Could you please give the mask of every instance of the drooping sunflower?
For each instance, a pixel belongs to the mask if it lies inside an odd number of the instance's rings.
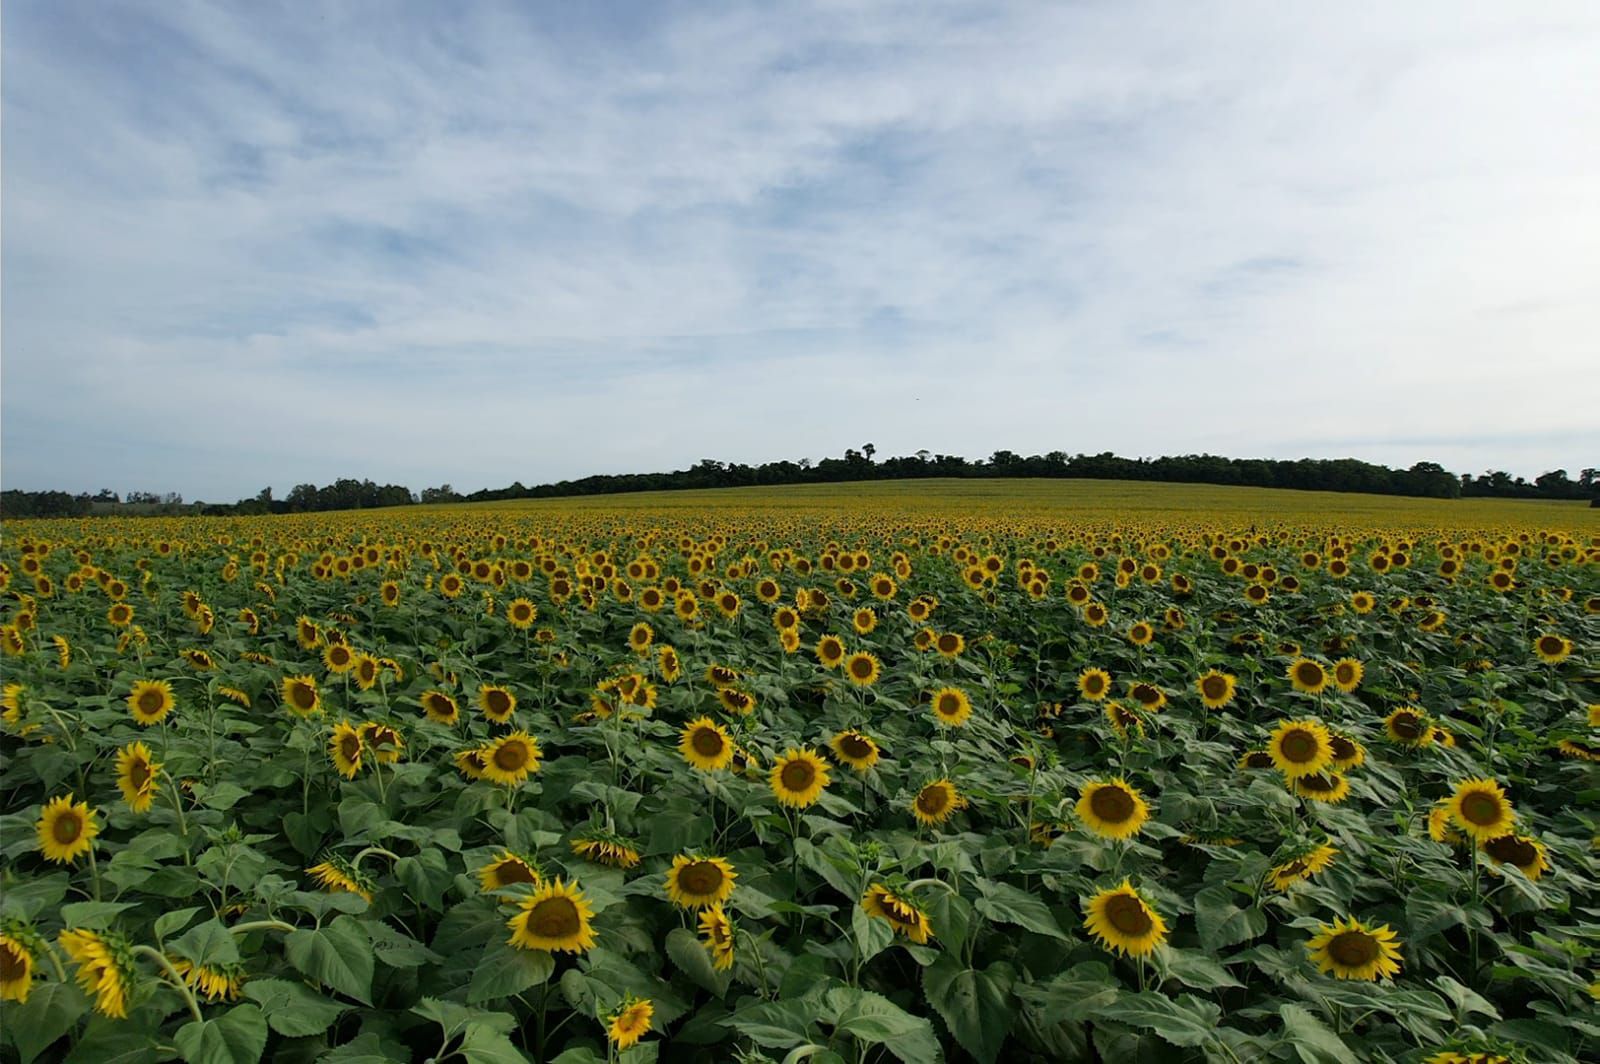
[[[34,954],[22,940],[0,931],[0,1001],[10,1000],[25,1003],[32,988],[34,965]]]
[[[505,686],[482,684],[479,688],[477,696],[478,704],[486,719],[496,723],[505,723],[510,719],[517,706],[517,700],[514,694]]]
[[[1340,979],[1372,981],[1393,976],[1400,971],[1400,954],[1395,933],[1386,925],[1368,926],[1353,918],[1338,918],[1331,924],[1320,925],[1318,933],[1306,943],[1307,952],[1320,971]]]
[[[1418,747],[1427,745],[1433,741],[1431,722],[1424,711],[1414,706],[1402,706],[1392,711],[1385,720],[1385,732],[1390,740],[1399,745],[1411,747]]]
[[[336,770],[347,779],[354,779],[361,767],[365,744],[358,729],[346,721],[340,721],[331,731],[328,746],[329,757]]]
[[[1428,834],[1433,841],[1453,845],[1462,841],[1462,837],[1454,826],[1450,811],[1450,798],[1443,798],[1438,800],[1430,811],[1427,822]]]
[[[1569,738],[1565,738],[1558,741],[1556,745],[1558,752],[1563,756],[1593,762],[1600,762],[1600,744]]]
[[[1455,825],[1477,842],[1483,842],[1511,833],[1514,822],[1514,813],[1511,803],[1497,782],[1486,778],[1471,778],[1457,784],[1449,800],[1450,815]]]
[[[1311,800],[1332,804],[1336,804],[1346,799],[1351,791],[1348,780],[1338,772],[1330,770],[1294,777],[1291,781],[1293,792],[1298,796]]]
[[[519,730],[491,741],[482,748],[484,778],[493,782],[509,786],[516,786],[524,782],[530,773],[537,772],[540,767],[541,750],[535,738],[526,732]]]
[[[452,695],[440,690],[432,689],[425,692],[419,700],[428,720],[445,725],[455,725],[459,719],[459,707]]]
[[[1539,659],[1546,664],[1556,664],[1564,660],[1571,654],[1573,647],[1572,642],[1559,634],[1547,632],[1539,636],[1532,647]]]
[[[721,905],[713,905],[701,910],[698,923],[705,947],[710,952],[714,970],[728,970],[734,965],[736,931],[735,926]]]
[[[730,713],[741,716],[747,716],[753,713],[757,704],[755,696],[749,692],[736,687],[726,687],[717,691],[718,702]]]
[[[1077,689],[1084,700],[1093,702],[1103,700],[1108,694],[1111,687],[1111,676],[1107,671],[1097,668],[1087,668],[1081,672],[1077,680]]]
[[[1167,695],[1158,685],[1144,681],[1135,681],[1128,684],[1129,697],[1138,704],[1142,710],[1153,713],[1158,712],[1167,704]]]
[[[482,890],[489,892],[520,883],[538,885],[542,878],[537,866],[532,860],[509,850],[502,850],[487,863],[477,870],[477,876]]]
[[[845,730],[836,734],[830,742],[830,747],[841,762],[859,773],[863,773],[871,769],[880,759],[880,749],[874,740],[856,730]]]
[[[1229,704],[1235,696],[1237,679],[1232,675],[1213,668],[1195,681],[1195,686],[1201,697],[1202,703],[1207,709],[1219,709]]]
[[[874,685],[881,675],[881,665],[877,657],[869,652],[859,651],[849,655],[844,664],[844,671],[850,682],[855,686],[866,687]]]
[[[1134,733],[1141,738],[1146,734],[1142,718],[1133,710],[1125,706],[1120,701],[1107,701],[1104,708],[1104,715],[1118,738],[1125,741]]]
[[[1268,750],[1275,765],[1286,778],[1293,779],[1322,772],[1332,763],[1333,752],[1328,731],[1319,721],[1309,719],[1294,721],[1284,721],[1269,736]]]
[[[23,683],[11,682],[4,685],[3,692],[0,696],[0,714],[7,723],[14,726],[20,723],[24,699],[27,689]]]
[[[70,863],[89,851],[99,830],[93,810],[86,802],[73,803],[73,794],[55,797],[45,805],[36,829],[40,849],[45,859],[55,863]]]
[[[1513,833],[1509,833],[1479,843],[1480,848],[1495,867],[1507,864],[1515,865],[1529,880],[1537,880],[1551,867],[1547,858],[1547,850],[1544,844],[1533,838]]]
[[[116,762],[118,786],[129,809],[137,813],[143,813],[150,809],[158,789],[157,778],[162,765],[153,761],[150,749],[143,742],[135,742],[118,749]]]
[[[169,961],[186,984],[208,1003],[228,1002],[238,1000],[244,980],[243,967],[237,964],[218,965],[208,964],[196,964],[184,957],[169,956]]]
[[[654,1009],[652,1001],[636,998],[630,994],[607,1016],[607,1038],[620,1050],[624,1050],[636,1044],[650,1030]]]
[[[1121,778],[1092,782],[1085,786],[1075,808],[1077,815],[1092,832],[1104,838],[1119,839],[1128,838],[1138,834],[1149,815],[1148,807],[1139,791]]]
[[[600,827],[591,827],[575,834],[569,844],[574,854],[592,862],[614,868],[629,869],[639,865],[640,855],[632,841],[613,831]]]
[[[137,724],[147,727],[161,722],[174,709],[175,701],[171,685],[166,680],[141,680],[135,682],[127,700],[130,713]]]
[[[726,768],[733,758],[734,746],[724,727],[707,717],[702,717],[686,725],[680,735],[679,750],[690,766],[700,771],[711,772]]]
[[[935,826],[947,820],[966,803],[953,783],[947,779],[939,779],[923,786],[911,802],[911,810],[917,821],[926,826]]]
[[[1338,850],[1331,845],[1323,844],[1271,869],[1266,878],[1272,889],[1282,891],[1319,873],[1327,868],[1338,854]]]
[[[400,761],[404,752],[404,742],[397,729],[387,724],[376,721],[365,721],[359,728],[360,736],[367,749],[371,750],[376,761],[381,764],[393,764]]]
[[[110,933],[83,929],[65,929],[58,935],[58,941],[71,960],[78,966],[77,980],[84,993],[94,995],[96,1010],[110,1018],[123,1019],[127,1017],[127,1000],[134,973],[132,959],[126,944]]]
[[[1343,692],[1348,693],[1353,692],[1360,684],[1364,676],[1364,666],[1359,660],[1347,657],[1338,660],[1333,664],[1332,677],[1333,683]]]
[[[770,788],[780,803],[795,808],[804,808],[814,804],[830,781],[828,765],[822,759],[810,750],[790,748],[776,760],[769,775]]]
[[[1287,676],[1290,680],[1294,690],[1310,694],[1319,694],[1330,684],[1327,670],[1317,661],[1301,657],[1291,662],[1287,669]]]
[[[203,649],[197,648],[188,648],[181,651],[181,655],[190,666],[199,671],[211,671],[216,669],[216,663],[210,653]]]
[[[946,727],[959,727],[965,725],[972,713],[970,697],[961,689],[954,687],[943,687],[932,693],[930,707],[937,723]]]
[[[559,878],[544,881],[535,892],[521,903],[520,911],[506,923],[512,933],[508,943],[513,947],[526,950],[559,951],[581,954],[595,947],[596,939],[590,922],[594,912],[576,883],[566,884]]]
[[[375,894],[375,884],[351,862],[335,855],[326,855],[324,860],[305,871],[328,893],[351,893],[359,896],[369,902],[373,901]]]
[[[285,677],[280,685],[281,697],[284,707],[297,716],[305,718],[321,712],[321,698],[315,678],[309,675]]]
[[[470,747],[456,751],[451,757],[460,772],[469,780],[480,780],[484,779],[485,762],[480,748],[474,747]]]
[[[932,934],[931,924],[927,915],[911,897],[897,894],[882,883],[873,883],[860,900],[861,908],[871,917],[885,920],[895,933],[918,945],[925,945]]]
[[[1103,947],[1126,956],[1141,957],[1152,953],[1166,938],[1167,928],[1161,916],[1131,884],[1130,879],[1125,879],[1118,887],[1100,891],[1086,905],[1085,929],[1097,939]]]
[[[680,908],[697,909],[724,903],[731,897],[737,873],[731,864],[723,858],[681,854],[674,857],[672,866],[665,875],[665,889],[669,899]]]

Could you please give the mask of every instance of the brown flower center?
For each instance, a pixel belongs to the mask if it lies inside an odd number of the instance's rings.
[[[1109,823],[1118,824],[1124,822],[1134,815],[1136,808],[1133,796],[1120,786],[1106,785],[1098,788],[1092,793],[1089,803],[1090,810],[1100,819]]]
[[[140,712],[146,715],[153,715],[160,711],[164,702],[163,693],[158,689],[145,689],[138,697],[137,706]]]
[[[1465,796],[1460,803],[1461,816],[1472,824],[1482,826],[1494,824],[1500,820],[1502,812],[1502,805],[1495,796],[1482,792],[1474,792]]]
[[[1119,932],[1127,936],[1140,937],[1146,935],[1153,929],[1154,924],[1142,901],[1136,897],[1120,893],[1114,895],[1105,902],[1104,911],[1107,921]]]
[[[0,983],[12,983],[20,981],[29,974],[29,968],[23,956],[19,951],[8,944],[0,944]]]
[[[1337,935],[1328,943],[1327,950],[1330,957],[1342,967],[1355,968],[1370,964],[1378,959],[1381,953],[1377,940],[1362,931],[1346,931]]]
[[[678,882],[681,890],[685,893],[697,896],[709,896],[718,892],[725,882],[725,875],[716,863],[709,861],[698,861],[685,866],[679,871]]]
[[[1227,684],[1225,678],[1218,676],[1207,676],[1202,682],[1202,692],[1206,698],[1214,700],[1224,697],[1227,690]]]
[[[1303,686],[1312,687],[1320,685],[1324,679],[1321,667],[1311,662],[1302,662],[1296,669],[1296,675]]]
[[[870,757],[873,751],[872,743],[864,737],[854,733],[850,733],[841,738],[839,746],[845,756],[855,759],[864,759]]]
[[[796,760],[786,764],[780,774],[780,781],[786,791],[793,793],[803,792],[813,785],[815,778],[815,769],[808,761]]]
[[[489,713],[497,717],[502,717],[508,715],[512,709],[510,694],[500,690],[488,690],[485,696],[485,703]]]
[[[316,701],[316,693],[314,689],[305,683],[296,683],[290,686],[290,700],[297,708],[303,711],[311,709]]]
[[[691,737],[691,748],[702,757],[711,758],[720,755],[724,749],[723,739],[719,733],[711,728],[703,727],[696,730]]]
[[[1486,852],[1497,861],[1514,864],[1520,867],[1531,867],[1536,863],[1538,855],[1537,850],[1532,843],[1513,835],[1506,835],[1488,842],[1484,847]]]
[[[918,809],[927,816],[936,816],[944,812],[950,806],[950,798],[945,787],[939,784],[934,784],[922,789],[917,796],[916,803]]]
[[[529,762],[531,753],[526,744],[520,740],[510,740],[499,745],[494,752],[493,759],[495,766],[502,771],[513,772],[523,769]]]
[[[1279,750],[1285,759],[1298,764],[1308,763],[1315,760],[1320,749],[1320,743],[1314,734],[1304,729],[1294,729],[1287,732],[1280,741]]]
[[[68,810],[59,815],[55,820],[51,829],[52,836],[57,843],[64,845],[68,845],[78,840],[83,833],[84,823],[76,810]]]
[[[529,911],[526,927],[534,934],[545,939],[563,939],[577,934],[581,928],[580,914],[574,902],[567,897],[557,896],[540,901]]]

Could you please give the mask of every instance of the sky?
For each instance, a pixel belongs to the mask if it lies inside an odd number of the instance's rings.
[[[1600,3],[1409,3],[487,3],[7,0],[0,25],[0,480],[7,488],[176,492],[215,502],[344,477],[463,490],[726,461],[822,458],[871,441],[879,454],[1099,453],[1353,458],[1525,475],[1600,463]]]

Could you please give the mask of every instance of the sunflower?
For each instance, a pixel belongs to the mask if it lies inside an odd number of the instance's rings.
[[[1075,808],[1078,816],[1092,832],[1105,838],[1118,839],[1128,838],[1137,834],[1149,816],[1148,808],[1139,791],[1121,778],[1113,780],[1090,782],[1084,788]]]
[[[747,716],[754,712],[757,702],[755,696],[746,691],[732,687],[724,687],[717,692],[718,700],[725,710],[736,715]]]
[[[535,604],[526,598],[519,597],[512,600],[507,606],[505,612],[506,619],[511,626],[519,630],[525,630],[531,627],[538,617],[538,610]]]
[[[1427,827],[1430,838],[1437,843],[1454,844],[1461,842],[1462,838],[1453,825],[1450,809],[1450,798],[1442,798],[1435,803],[1428,816]]]
[[[701,771],[711,772],[726,768],[733,758],[734,749],[732,741],[722,726],[708,717],[702,717],[685,725],[680,735],[679,750],[691,767]]]
[[[502,686],[484,684],[479,687],[477,698],[478,705],[487,719],[496,723],[505,723],[510,719],[517,706],[517,700],[510,690]]]
[[[844,670],[847,677],[854,686],[869,687],[876,683],[881,674],[881,665],[877,657],[869,652],[859,651],[849,655],[844,664]]]
[[[13,1000],[22,1003],[26,1002],[32,987],[34,963],[33,952],[20,940],[0,931],[0,1001]]]
[[[328,893],[351,893],[361,897],[370,903],[374,899],[375,884],[351,863],[340,857],[328,855],[324,861],[307,869],[307,873]]]
[[[125,944],[108,933],[81,929],[65,929],[58,935],[58,943],[78,967],[77,978],[80,986],[86,994],[94,993],[96,1010],[111,1018],[122,1019],[127,1017],[127,999],[134,972],[131,957]]]
[[[1552,633],[1544,633],[1538,637],[1533,646],[1535,653],[1542,662],[1549,664],[1555,664],[1561,662],[1571,654],[1573,645],[1571,641],[1558,634]]]
[[[607,1016],[607,1038],[621,1051],[634,1045],[650,1030],[654,1007],[649,1000],[639,999],[630,994]]]
[[[1513,827],[1514,811],[1504,792],[1495,780],[1483,778],[1466,779],[1458,784],[1449,799],[1449,808],[1452,822],[1474,840],[1481,843],[1510,833]]]
[[[318,625],[307,616],[302,615],[297,619],[296,630],[297,642],[302,649],[309,650],[314,649],[322,643],[322,635]]]
[[[1117,701],[1109,701],[1105,704],[1104,715],[1119,739],[1127,740],[1131,731],[1136,733],[1141,739],[1145,733],[1143,722],[1137,713]]]
[[[629,630],[628,641],[629,647],[641,656],[649,654],[654,638],[654,631],[648,623],[638,622]]]
[[[237,964],[221,966],[209,965],[197,965],[185,958],[169,956],[170,963],[187,985],[198,993],[208,1003],[226,1002],[238,999],[244,981],[242,968]]]
[[[1321,664],[1313,660],[1301,657],[1291,662],[1287,669],[1287,675],[1291,682],[1294,690],[1312,694],[1319,694],[1329,685],[1329,677],[1327,671]]]
[[[1563,756],[1593,762],[1600,762],[1600,744],[1567,738],[1558,741],[1557,750]]]
[[[328,745],[329,757],[337,771],[347,779],[353,779],[360,770],[365,746],[360,732],[347,721],[342,721],[332,729]]]
[[[133,812],[141,813],[149,811],[158,788],[157,780],[161,765],[152,761],[150,749],[143,742],[134,742],[120,749],[116,757],[117,781],[125,802]]]
[[[854,611],[852,618],[852,626],[857,633],[863,635],[871,633],[877,627],[878,619],[876,612],[870,607],[861,607]]]
[[[1479,847],[1496,867],[1506,864],[1515,865],[1529,880],[1537,880],[1551,867],[1547,859],[1547,851],[1544,844],[1530,837],[1509,833],[1479,843]]]
[[[1282,891],[1319,873],[1327,868],[1338,854],[1338,850],[1330,845],[1322,844],[1304,853],[1285,863],[1272,868],[1266,877],[1267,882],[1273,889]]]
[[[1320,972],[1332,974],[1339,979],[1375,980],[1396,975],[1400,969],[1400,954],[1395,934],[1387,925],[1368,926],[1355,919],[1335,919],[1333,924],[1320,925],[1317,934],[1306,943],[1306,948]]]
[[[1095,668],[1089,668],[1082,671],[1077,680],[1077,688],[1081,696],[1088,701],[1098,701],[1104,699],[1110,691],[1111,683],[1111,675],[1103,669]]]
[[[944,632],[936,635],[933,645],[934,649],[942,656],[948,659],[952,659],[960,655],[965,647],[965,640],[960,634],[953,632]]]
[[[455,725],[459,718],[459,708],[453,697],[445,692],[434,689],[424,693],[419,700],[428,720],[445,725]]]
[[[281,696],[284,707],[297,716],[304,718],[319,713],[321,709],[321,701],[316,679],[309,675],[285,677],[281,683]]]
[[[1321,772],[1331,764],[1333,753],[1328,730],[1318,721],[1308,719],[1297,721],[1285,721],[1273,730],[1269,738],[1268,751],[1275,765],[1290,780]]]
[[[490,781],[510,786],[521,785],[530,773],[539,771],[541,751],[535,738],[524,731],[519,730],[494,740],[485,745],[481,751],[484,764],[483,775]]]
[[[474,747],[458,750],[453,756],[453,761],[460,772],[470,780],[484,780],[485,761],[481,749]]]
[[[769,775],[769,784],[775,796],[782,804],[796,808],[806,808],[816,801],[830,781],[827,763],[812,751],[789,748],[774,764]]]
[[[838,636],[829,634],[821,637],[815,647],[815,652],[820,663],[826,668],[832,669],[840,665],[844,660],[846,652],[843,642]]]
[[[1147,712],[1158,712],[1167,704],[1167,694],[1155,684],[1143,681],[1129,682],[1128,689],[1130,698],[1139,704],[1140,708]]]
[[[135,682],[127,700],[129,710],[135,722],[142,726],[149,726],[160,722],[174,709],[175,701],[171,685],[166,680],[141,680]]]
[[[937,723],[947,727],[959,727],[964,725],[972,715],[971,699],[963,690],[953,687],[945,687],[937,690],[931,695],[930,706]]]
[[[940,779],[927,784],[920,789],[911,803],[911,810],[918,822],[926,826],[935,826],[947,820],[966,803],[952,782],[947,779]]]
[[[371,750],[376,761],[381,764],[391,764],[399,762],[404,753],[404,742],[397,729],[385,723],[374,721],[367,721],[359,726],[360,738],[367,749]]]
[[[569,845],[574,854],[592,862],[611,867],[627,869],[637,866],[641,856],[630,840],[612,831],[597,827],[588,829],[574,836]]]
[[[859,773],[865,773],[877,763],[880,757],[880,749],[875,741],[858,731],[846,730],[835,735],[830,742],[830,747],[841,762]]]
[[[521,903],[520,911],[506,923],[511,933],[508,943],[518,949],[583,953],[595,947],[596,941],[590,921],[594,913],[576,883],[566,884],[559,878],[544,881],[535,892]]]
[[[1354,739],[1339,733],[1330,733],[1329,741],[1333,756],[1331,763],[1332,767],[1342,772],[1358,767],[1364,763],[1366,756],[1364,747]]]
[[[672,646],[662,645],[658,653],[658,665],[661,678],[666,683],[674,683],[682,675],[681,663],[676,651]]]
[[[1106,948],[1127,956],[1140,957],[1150,954],[1165,940],[1167,928],[1161,916],[1131,885],[1130,880],[1125,879],[1118,887],[1098,892],[1088,903],[1084,927]]]
[[[732,865],[721,857],[705,857],[680,854],[673,859],[673,864],[666,874],[665,889],[669,899],[681,909],[698,909],[726,902],[732,894],[737,874]]]
[[[726,970],[732,968],[735,958],[734,949],[736,934],[736,928],[721,905],[712,905],[702,910],[699,917],[699,926],[705,947],[711,953],[714,970]]]
[[[357,652],[345,643],[339,642],[330,642],[323,649],[322,658],[325,665],[331,672],[337,675],[348,673],[355,666],[358,656]]]
[[[86,802],[75,804],[71,793],[55,798],[45,805],[36,827],[40,850],[46,859],[55,863],[70,863],[91,850],[92,842],[99,830],[93,810]]]
[[[132,622],[134,615],[134,608],[126,603],[116,602],[109,608],[106,615],[108,623],[115,627],[126,627]]]
[[[1432,740],[1431,725],[1427,716],[1420,708],[1413,706],[1403,706],[1394,710],[1385,720],[1385,732],[1391,741],[1402,746],[1419,747],[1429,744]]]
[[[1345,693],[1353,692],[1360,684],[1364,676],[1364,665],[1356,659],[1347,657],[1339,660],[1334,663],[1332,671],[1332,679],[1335,686]]]
[[[24,699],[27,689],[24,684],[14,682],[3,685],[3,693],[0,697],[0,714],[7,723],[14,726],[20,723]]]
[[[1230,703],[1235,695],[1237,680],[1233,675],[1212,669],[1200,677],[1195,682],[1195,686],[1201,697],[1202,703],[1207,709],[1219,709]]]
[[[885,920],[896,933],[919,945],[925,945],[932,934],[931,925],[927,916],[912,898],[894,893],[883,883],[873,883],[860,900],[861,906],[868,916]]]
[[[1329,770],[1296,777],[1291,780],[1292,788],[1296,796],[1335,805],[1348,797],[1350,789],[1348,780],[1338,772]]]
[[[502,850],[487,863],[477,870],[477,875],[482,891],[490,892],[516,884],[539,884],[542,878],[536,864],[529,859],[508,850]]]

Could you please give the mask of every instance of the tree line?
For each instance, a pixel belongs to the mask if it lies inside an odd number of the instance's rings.
[[[869,442],[836,458],[784,460],[754,465],[705,459],[685,470],[654,473],[597,475],[528,487],[520,483],[463,494],[446,484],[414,493],[404,486],[344,478],[323,487],[301,483],[279,500],[269,486],[255,496],[229,504],[184,503],[180,495],[130,491],[125,497],[104,489],[98,495],[8,490],[0,494],[0,510],[6,517],[184,513],[253,515],[329,511],[447,502],[475,502],[668,490],[930,478],[1062,478],[1178,482],[1442,498],[1481,497],[1600,500],[1600,469],[1586,467],[1575,480],[1562,468],[1529,480],[1501,471],[1459,476],[1432,462],[1419,462],[1404,470],[1352,459],[1234,459],[1211,455],[1126,458],[1110,453],[1069,455],[1062,451],[1026,456],[1000,449],[985,460],[920,451],[912,455],[876,460],[876,448]]]

